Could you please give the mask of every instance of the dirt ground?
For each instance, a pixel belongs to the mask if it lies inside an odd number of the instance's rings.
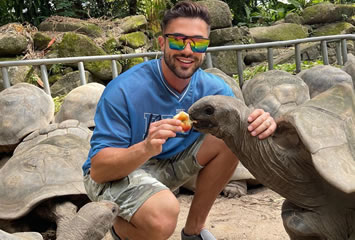
[[[283,227],[281,216],[281,206],[284,199],[276,193],[264,187],[260,187],[248,191],[248,195],[238,198],[229,199],[222,196],[217,199],[208,217],[206,226],[215,236],[219,240],[289,240],[288,236]],[[170,239],[173,240],[180,240],[180,232],[184,225],[192,197],[192,194],[180,194],[178,198],[179,199],[181,211],[179,217],[178,225],[174,234]]]

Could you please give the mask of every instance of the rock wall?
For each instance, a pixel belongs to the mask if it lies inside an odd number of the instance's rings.
[[[157,35],[148,28],[148,23],[145,17],[140,15],[118,19],[108,20],[96,19],[84,20],[55,16],[49,18],[44,21],[36,28],[25,24],[11,23],[0,27],[0,61],[7,60],[87,56],[135,53],[160,50],[157,43]],[[237,44],[244,44],[296,39],[309,37],[350,33],[355,33],[355,4],[342,5],[324,4],[315,5],[305,9],[300,16],[293,13],[287,15],[285,19],[270,26],[263,26],[252,28],[232,26],[232,14],[228,5],[222,1],[214,0],[199,1],[199,3],[207,7],[211,15],[211,46],[219,46]],[[77,64],[55,64],[48,67],[49,79],[52,91],[62,88],[62,92],[68,92],[80,84],[79,79],[73,84],[66,85],[64,79],[73,79],[66,74],[77,70]],[[21,82],[28,82],[43,87],[38,67],[25,67],[11,67],[8,72],[12,85]],[[91,81],[106,84],[112,79],[111,61],[102,61],[100,62],[87,62],[84,67]],[[212,52],[213,67],[217,68],[229,75],[237,74],[236,62],[237,58],[235,51]],[[267,54],[265,49],[244,50],[244,65],[252,66],[266,60]],[[315,60],[321,57],[319,42],[310,44],[301,44],[302,60]],[[284,49],[274,49],[274,63],[281,63],[293,61],[293,51],[291,47],[289,51]],[[121,60],[117,62],[117,68],[120,73],[143,61],[142,57],[128,60]],[[328,50],[330,63],[335,63],[335,43],[328,43]],[[348,41],[348,53],[354,53],[354,42]],[[3,87],[0,71],[0,91]]]

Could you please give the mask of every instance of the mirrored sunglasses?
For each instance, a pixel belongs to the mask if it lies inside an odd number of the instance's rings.
[[[206,51],[210,41],[208,38],[187,36],[179,34],[166,34],[164,35],[168,40],[170,49],[177,50],[181,51],[181,50],[185,49],[186,46],[189,41],[191,49],[194,52],[200,53],[204,53]]]

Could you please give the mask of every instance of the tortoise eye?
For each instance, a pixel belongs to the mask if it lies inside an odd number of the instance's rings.
[[[209,106],[205,108],[205,114],[210,115],[212,115],[214,112],[214,108],[210,106]]]

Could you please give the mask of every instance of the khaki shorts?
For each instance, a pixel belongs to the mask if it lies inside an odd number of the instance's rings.
[[[150,159],[143,165],[131,173],[126,177],[116,181],[109,182],[102,184],[97,183],[91,179],[90,174],[84,175],[84,182],[85,188],[89,197],[92,201],[109,200],[117,203],[119,207],[119,211],[118,215],[124,219],[129,221],[138,209],[142,206],[144,202],[156,193],[163,190],[169,189],[173,191],[184,184],[192,177],[196,175],[203,167],[197,162],[196,155],[204,139],[205,135],[201,135],[189,148],[169,159]]]

